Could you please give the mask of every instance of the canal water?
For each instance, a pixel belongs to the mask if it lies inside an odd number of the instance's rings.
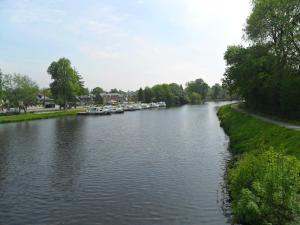
[[[101,117],[71,117],[0,125],[0,224],[11,225],[29,224],[54,225],[62,224],[87,225],[159,225],[220,225],[229,224],[222,210],[222,188],[224,169],[228,155],[228,140],[219,124],[215,108],[222,103],[207,103],[200,106],[187,106],[168,109],[127,112],[123,115],[116,115]]]

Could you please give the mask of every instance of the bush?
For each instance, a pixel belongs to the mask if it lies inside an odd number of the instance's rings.
[[[299,214],[299,198],[298,193],[300,186],[299,173],[300,175],[300,162],[294,157],[285,155],[282,151],[274,151],[271,147],[271,149],[257,153],[250,153],[245,155],[244,158],[237,162],[234,168],[230,169],[228,179],[229,187],[232,198],[232,208],[236,222],[246,224],[256,224],[254,225],[266,224],[283,225],[293,221]]]

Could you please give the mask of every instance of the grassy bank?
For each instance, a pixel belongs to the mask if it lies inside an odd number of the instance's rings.
[[[35,120],[46,119],[60,117],[71,116],[75,116],[77,113],[78,112],[82,111],[82,109],[79,109],[75,110],[69,110],[53,112],[41,113],[30,113],[22,114],[7,116],[1,116],[0,119],[0,124],[3,123],[9,123],[26,121]]]
[[[227,176],[228,185],[232,200],[232,209],[234,214],[235,222],[246,224],[286,224],[299,223],[300,199],[299,200],[300,181],[299,177],[300,171],[300,132],[276,126],[236,111],[229,106],[220,107],[218,114],[222,126],[230,138],[230,148],[233,154],[235,160]]]

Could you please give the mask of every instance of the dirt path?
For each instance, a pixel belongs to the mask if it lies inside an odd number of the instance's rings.
[[[231,107],[235,110],[251,116],[258,119],[262,120],[269,123],[277,125],[283,127],[300,131],[300,126],[294,125],[281,121],[269,118],[265,116],[255,114],[251,112],[249,112],[245,110],[238,107],[238,104],[232,104]]]

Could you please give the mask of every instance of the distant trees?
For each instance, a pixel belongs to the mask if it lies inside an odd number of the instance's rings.
[[[152,100],[153,93],[151,88],[147,87],[146,87],[143,92],[144,92],[144,100],[146,103],[150,103]]]
[[[13,107],[15,108],[19,108],[19,112],[22,108],[26,112],[28,106],[36,104],[37,100],[37,95],[39,90],[38,85],[27,76],[18,74],[4,74],[0,71],[0,106],[3,110],[3,108],[9,108]]]
[[[61,107],[66,108],[67,106],[68,101],[73,101],[73,100],[76,95],[80,95],[83,91],[83,83],[81,77],[77,71],[73,68],[72,68],[70,60],[69,60],[65,58],[62,58],[57,61],[52,62],[47,71],[49,75],[50,74],[53,81],[50,85],[51,91],[55,100]]]
[[[231,93],[237,93],[245,99],[247,106],[267,113],[275,114],[290,118],[300,118],[300,28],[300,4],[299,0],[253,0],[253,9],[251,14],[247,21],[245,32],[246,37],[251,43],[250,47],[236,46],[229,46],[224,57],[227,63],[227,68],[224,77],[223,85],[226,86]]]
[[[138,91],[138,101],[144,102],[145,100],[144,92],[142,88],[141,87]]]
[[[175,83],[167,84],[159,84],[152,87],[145,87],[145,89],[140,88],[136,93],[136,97],[138,101],[144,102],[146,103],[162,101],[166,102],[167,106],[175,106],[187,104],[189,103],[194,104],[200,104],[207,100],[228,100],[232,98],[228,93],[227,89],[219,84],[216,84],[210,88],[208,84],[201,79],[196,79],[198,80],[192,81],[187,83],[185,90],[182,86]]]
[[[99,95],[105,91],[100,87],[97,87],[93,89],[92,89],[91,93],[96,96],[101,96]]]
[[[201,79],[197,79],[194,81],[188,82],[186,86],[186,91],[189,95],[189,97],[192,93],[196,93],[200,95],[202,99],[206,99],[209,89],[209,85]]]
[[[201,104],[203,101],[202,97],[199,93],[193,92],[189,94],[189,100],[191,104]]]
[[[172,106],[181,105],[185,104],[189,102],[185,92],[182,87],[177,84],[173,83],[169,84],[160,84],[156,85],[151,88],[147,87],[144,90],[141,88],[138,90],[137,95],[139,101],[147,103],[153,102],[157,102],[162,101],[166,102],[167,106]]]
[[[95,97],[95,103],[98,104],[103,104],[103,100],[101,96],[101,93],[105,92],[104,91],[101,87],[98,87],[94,88],[91,92]]]

